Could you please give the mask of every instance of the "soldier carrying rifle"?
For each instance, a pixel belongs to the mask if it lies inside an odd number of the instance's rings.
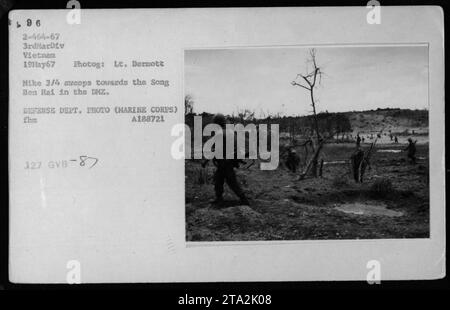
[[[212,202],[215,204],[219,204],[223,203],[223,199],[224,183],[226,182],[230,188],[240,199],[240,203],[243,205],[249,205],[249,202],[239,184],[237,180],[234,168],[238,168],[240,163],[244,161],[236,158],[232,159],[226,159],[226,152],[225,148],[226,144],[226,135],[234,135],[234,132],[231,131],[227,132],[225,126],[226,128],[226,120],[224,115],[220,114],[216,114],[213,119],[213,123],[214,123],[222,127],[223,143],[223,155],[221,159],[215,158],[212,160],[216,167],[216,171],[214,176],[215,190],[216,199]],[[202,166],[205,168],[207,161],[203,161]]]

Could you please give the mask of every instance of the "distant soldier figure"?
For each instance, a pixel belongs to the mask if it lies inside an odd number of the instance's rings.
[[[417,141],[418,140],[414,141],[410,138],[408,138],[408,145],[404,150],[404,151],[408,151],[407,157],[409,158],[412,164],[416,164],[416,155],[415,157],[416,151],[416,145]]]
[[[367,158],[365,158],[365,154],[363,150],[359,149],[358,149],[352,154],[351,159],[352,171],[354,180],[358,183],[363,182],[363,177],[365,170],[368,165],[370,169],[370,164]]]
[[[213,123],[214,123],[222,127],[223,143],[223,159],[214,158],[213,161],[217,168],[215,174],[214,178],[215,184],[215,191],[216,199],[212,202],[218,204],[223,203],[223,199],[224,183],[226,182],[230,188],[240,199],[240,203],[244,205],[249,205],[249,202],[237,181],[236,175],[234,169],[235,167],[239,167],[239,160],[235,159],[226,159],[226,152],[225,148],[226,144],[226,135],[230,134],[234,135],[234,131],[226,132],[225,125],[226,127],[226,120],[223,114],[216,114],[213,119]]]
[[[365,140],[364,136],[361,138],[363,144],[365,141]]]
[[[291,172],[296,173],[298,167],[300,162],[300,158],[297,154],[295,149],[291,148],[290,148],[288,152],[288,155],[285,163],[287,168],[291,171]]]
[[[356,147],[359,148],[360,147],[361,139],[359,135],[359,133],[357,134],[356,143]]]
[[[394,141],[397,145],[398,142],[398,138],[399,137],[395,136]]]

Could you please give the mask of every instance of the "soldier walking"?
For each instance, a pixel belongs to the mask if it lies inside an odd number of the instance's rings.
[[[416,164],[416,155],[415,157],[416,151],[416,145],[417,141],[418,140],[414,141],[410,138],[408,138],[408,145],[404,150],[404,151],[408,151],[407,156],[410,160],[412,164]]]
[[[223,154],[222,159],[214,158],[213,161],[217,168],[215,174],[214,178],[215,186],[214,184],[216,198],[212,203],[218,204],[223,203],[223,199],[224,183],[226,182],[230,188],[240,199],[240,203],[243,205],[249,205],[249,202],[239,184],[237,180],[234,168],[239,167],[239,162],[240,162],[237,158],[231,159],[226,159],[226,152],[225,148],[226,144],[226,135],[234,135],[233,131],[226,132],[226,120],[223,114],[216,114],[213,119],[213,123],[214,123],[222,127],[223,143]]]

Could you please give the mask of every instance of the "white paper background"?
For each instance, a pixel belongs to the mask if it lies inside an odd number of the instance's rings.
[[[66,20],[67,11],[12,11],[10,20],[42,19],[41,32],[60,32],[66,48],[58,54],[58,68],[54,70],[23,70],[22,35],[26,27],[10,29],[10,281],[20,283],[66,283],[66,264],[70,259],[81,262],[81,279],[83,283],[114,282],[245,281],[336,280],[366,280],[368,260],[380,260],[382,280],[401,279],[428,279],[441,277],[445,275],[444,89],[443,14],[438,7],[381,7],[382,21],[380,25],[369,25],[366,21],[367,8],[286,8],[139,10],[81,10],[81,25],[67,25]],[[431,239],[385,240],[211,243],[186,243],[184,215],[184,162],[172,159],[170,130],[174,123],[183,123],[183,69],[184,49],[218,47],[277,46],[332,44],[395,44],[428,43],[430,56],[430,176]],[[114,88],[111,96],[74,98],[21,97],[22,80],[26,78],[42,79],[55,78],[65,79],[168,78],[171,88]],[[68,116],[40,116],[38,124],[23,126],[22,107],[33,106],[176,105],[182,110],[163,124],[130,123],[128,115],[110,115],[106,117]],[[91,70],[74,70],[71,63],[74,59],[111,62],[115,60],[165,60],[164,70],[155,71],[143,68]],[[90,154],[101,160],[92,170],[77,169],[28,171],[23,169],[25,161],[66,159]]]

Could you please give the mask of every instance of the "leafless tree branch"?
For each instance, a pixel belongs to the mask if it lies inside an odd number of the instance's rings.
[[[293,86],[299,86],[305,89],[310,91],[310,88],[309,88],[305,86],[295,82],[294,80],[292,83]]]
[[[307,86],[300,84],[293,80],[292,85],[296,86],[300,86],[310,92],[311,103],[314,120],[314,125],[316,133],[317,139],[317,145],[319,146],[311,160],[302,175],[305,176],[308,172],[311,167],[312,166],[316,167],[319,154],[321,148],[323,144],[319,130],[317,115],[316,110],[316,102],[314,96],[314,89],[316,85],[317,80],[317,76],[319,76],[319,84],[321,83],[321,79],[322,73],[320,67],[317,66],[316,57],[316,50],[311,48],[309,52],[310,56],[308,60],[309,63],[312,63],[313,67],[313,70],[305,75],[297,74],[296,80],[299,76],[306,82]]]

